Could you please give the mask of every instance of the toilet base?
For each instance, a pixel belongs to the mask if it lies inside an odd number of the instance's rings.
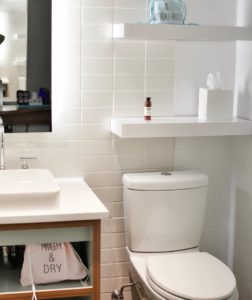
[[[132,252],[126,247],[128,257],[130,277],[131,277],[133,282],[137,282],[141,283],[137,286],[137,291],[140,299],[143,300],[183,300],[185,299],[170,294],[168,299],[161,296],[153,290],[150,286],[146,277],[146,272],[147,258],[150,254],[148,253],[138,253]],[[239,298],[237,289],[234,294],[229,298],[225,299],[226,300],[238,300]],[[187,252],[198,252],[198,248],[194,248],[194,249],[187,250]],[[153,255],[163,255],[159,253],[157,254],[151,254]]]

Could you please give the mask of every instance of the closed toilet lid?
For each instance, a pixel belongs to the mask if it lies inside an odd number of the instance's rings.
[[[165,298],[167,297],[167,293],[186,299],[201,300],[211,300],[226,299],[234,293],[236,286],[236,281],[234,275],[228,267],[216,258],[207,253],[201,252],[194,253],[168,254],[167,255],[149,256],[147,263],[147,277],[151,287]]]

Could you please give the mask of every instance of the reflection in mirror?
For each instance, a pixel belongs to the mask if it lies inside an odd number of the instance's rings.
[[[4,122],[5,132],[46,132],[51,131],[51,0],[0,0],[0,98],[3,94],[3,101],[0,100],[0,115]]]

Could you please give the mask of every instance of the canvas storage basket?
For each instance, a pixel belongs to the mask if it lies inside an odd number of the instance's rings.
[[[74,249],[70,243],[66,242],[67,243],[49,243],[37,245],[26,245],[24,255],[24,259],[21,273],[21,277],[20,281],[22,286],[27,286],[37,284],[41,284],[54,283],[67,280],[81,280],[87,278],[88,273],[87,269]]]

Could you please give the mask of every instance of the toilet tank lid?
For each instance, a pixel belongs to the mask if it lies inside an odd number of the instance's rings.
[[[129,189],[135,190],[156,191],[160,191],[179,190],[197,188],[203,187],[208,185],[208,179],[207,175],[201,173],[196,171],[173,171],[169,172],[152,172],[140,173],[124,174],[123,179],[123,185]]]

